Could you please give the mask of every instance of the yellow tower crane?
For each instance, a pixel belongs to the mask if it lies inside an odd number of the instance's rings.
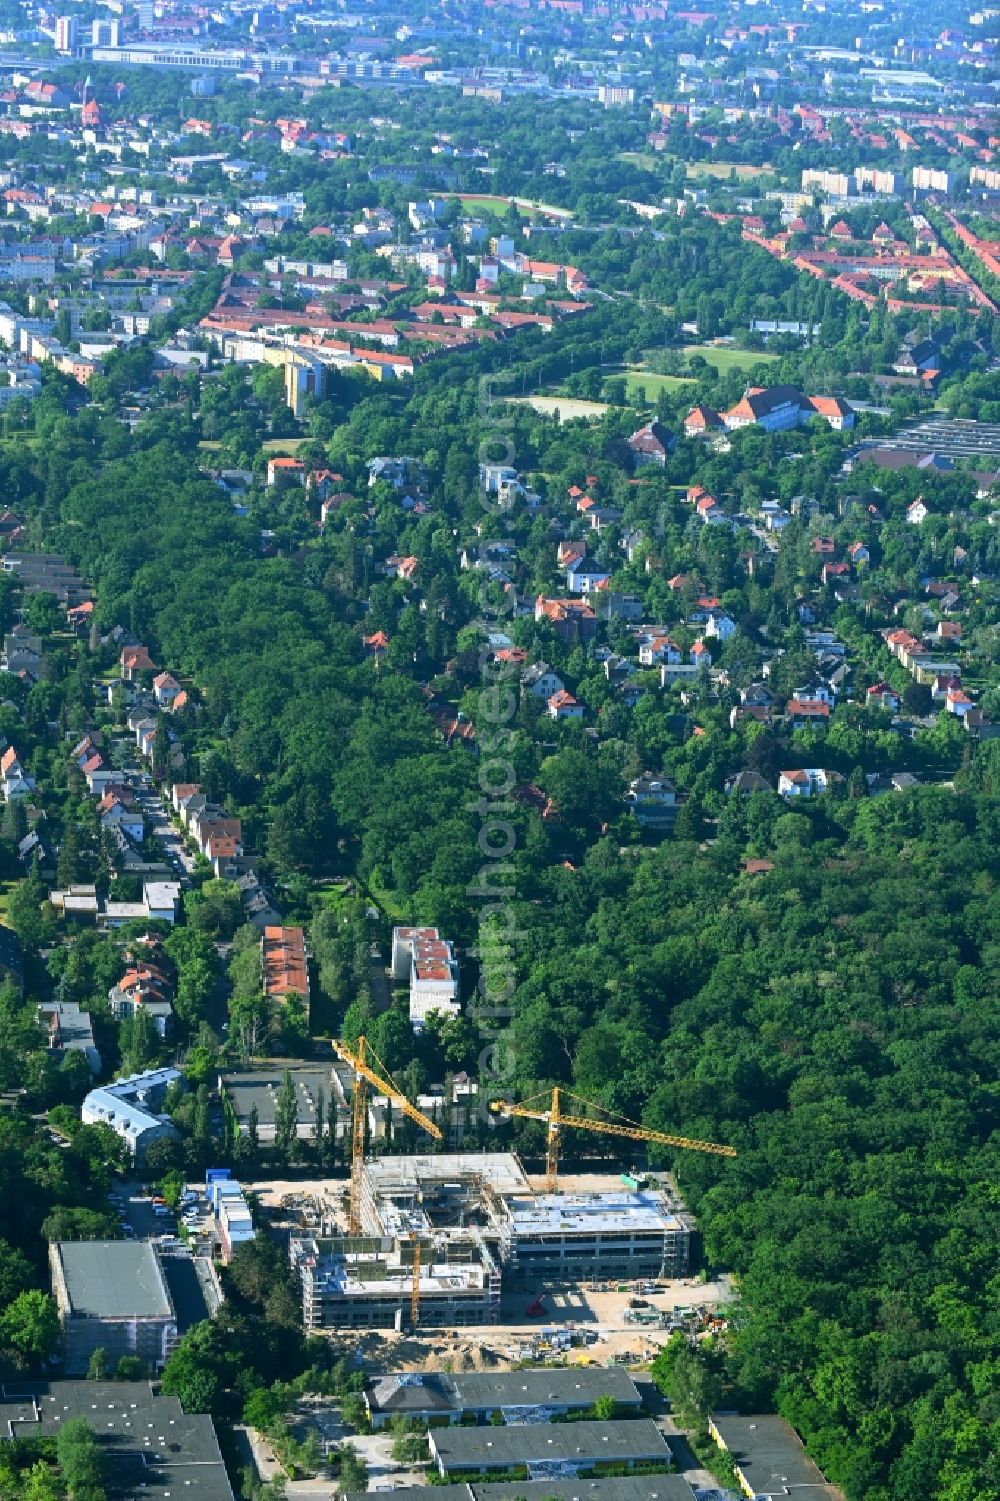
[[[349,1210],[349,1234],[361,1234],[361,1207],[367,1113],[366,1106],[368,1085],[387,1097],[391,1104],[438,1141],[444,1137],[436,1123],[414,1106],[391,1080],[385,1067],[371,1049],[365,1037],[360,1036],[354,1051],[341,1041],[335,1039],[332,1045],[336,1056],[350,1067],[354,1075],[352,1111],[352,1141]],[[419,1284],[421,1260],[419,1238],[415,1236],[411,1298],[411,1324],[416,1328],[419,1318]],[[379,1067],[380,1073],[368,1063],[369,1056]]]
[[[581,1115],[564,1113],[560,1097],[565,1094],[579,1105],[613,1114],[605,1108],[556,1087],[552,1091],[550,1100],[547,1094],[531,1097],[520,1105],[501,1100],[491,1102],[490,1109],[500,1114],[539,1121],[547,1125],[546,1188],[550,1193],[557,1189],[559,1148],[563,1127],[570,1127],[728,1157],[736,1157],[736,1150],[729,1146],[652,1130],[622,1117],[612,1121]],[[538,1108],[539,1101],[547,1101],[547,1108]]]
[[[361,1035],[353,1052],[343,1041],[333,1040],[335,1055],[350,1067],[355,1077],[352,1118],[352,1140],[349,1233],[355,1235],[361,1232],[361,1195],[365,1148],[366,1118],[366,1092],[368,1084],[387,1097],[392,1105],[438,1140],[444,1139],[439,1127],[408,1100],[388,1076],[388,1072],[370,1047],[365,1037]],[[377,1072],[368,1061],[370,1056],[382,1072]]]

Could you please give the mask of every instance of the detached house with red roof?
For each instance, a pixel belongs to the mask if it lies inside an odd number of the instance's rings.
[[[182,691],[181,686],[173,676],[166,671],[157,675],[153,681],[153,691],[157,704],[165,708],[170,708]]]
[[[557,722],[574,719],[582,719],[584,715],[584,707],[574,696],[565,689],[560,689],[547,700],[547,711],[549,716]]]
[[[685,435],[689,437],[703,437],[712,433],[725,430],[725,424],[722,417],[716,410],[704,405],[700,405],[693,408],[686,416],[683,423]]]
[[[120,672],[122,680],[130,683],[135,681],[138,674],[145,672],[155,671],[155,664],[149,654],[148,650],[144,645],[123,647],[120,658]]]
[[[633,455],[637,468],[651,463],[663,467],[676,445],[676,439],[657,419],[640,428],[628,439],[628,446]]]
[[[304,462],[294,457],[282,456],[277,456],[268,461],[266,473],[266,483],[268,487],[274,487],[282,483],[304,485],[306,478],[306,471]]]

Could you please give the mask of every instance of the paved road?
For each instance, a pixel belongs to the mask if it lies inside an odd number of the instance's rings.
[[[180,832],[173,822],[172,812],[161,795],[151,790],[144,790],[137,799],[149,826],[152,836],[161,846],[168,859],[181,878],[182,884],[188,885],[195,866],[195,858],[185,849]]]

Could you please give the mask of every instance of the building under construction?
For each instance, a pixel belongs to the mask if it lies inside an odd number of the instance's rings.
[[[487,1242],[507,1278],[565,1281],[599,1278],[683,1276],[689,1268],[692,1220],[664,1189],[629,1189],[610,1174],[582,1192],[535,1193],[516,1153],[471,1153],[382,1158],[365,1163],[362,1188],[362,1230],[376,1235],[479,1235]]]
[[[424,1328],[495,1324],[499,1321],[501,1280],[499,1267],[481,1235],[448,1236],[402,1238],[387,1236],[292,1238],[289,1255],[303,1294],[303,1320],[306,1330],[337,1328],[398,1330],[410,1323],[416,1289],[419,1303],[419,1322]]]
[[[419,1303],[419,1322],[430,1327],[497,1323],[502,1281],[571,1283],[597,1279],[677,1277],[688,1272],[692,1221],[665,1189],[631,1190],[611,1175],[590,1181],[585,1190],[562,1193],[535,1192],[517,1156],[512,1153],[460,1153],[418,1156],[391,1156],[365,1161],[361,1186],[361,1235],[340,1238],[325,1224],[321,1238],[291,1241],[292,1264],[302,1286],[305,1327],[402,1328]]]

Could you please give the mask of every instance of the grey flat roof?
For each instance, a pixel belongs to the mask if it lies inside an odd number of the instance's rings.
[[[210,1417],[184,1413],[178,1398],[154,1394],[148,1382],[55,1381],[46,1383],[5,1382],[0,1388],[0,1440],[57,1435],[63,1422],[83,1416],[98,1437],[106,1460],[106,1488],[111,1501],[134,1501],[142,1491],[143,1501],[164,1501],[171,1496],[188,1501],[233,1501],[232,1492]]]
[[[791,1485],[798,1501],[843,1501],[842,1492],[828,1483],[822,1473],[805,1452],[802,1442],[791,1426],[776,1414],[713,1415],[710,1420],[756,1495],[763,1497],[784,1497]]]
[[[671,1452],[655,1423],[649,1419],[604,1422],[592,1421],[501,1427],[431,1429],[429,1438],[432,1449],[445,1469],[485,1470],[495,1466],[521,1465],[541,1461],[568,1461],[579,1463],[657,1460],[669,1465]]]
[[[590,1407],[603,1394],[624,1405],[641,1406],[641,1398],[630,1375],[620,1368],[582,1368],[576,1367],[503,1372],[463,1373],[454,1375],[431,1373],[424,1375],[407,1373],[402,1381],[398,1375],[383,1376],[369,1388],[368,1401],[373,1412],[466,1411],[519,1406],[542,1407],[549,1406]]]
[[[679,1474],[656,1473],[647,1475],[597,1478],[581,1477],[530,1481],[467,1483],[422,1487],[401,1487],[385,1493],[398,1501],[520,1501],[548,1501],[551,1497],[558,1501],[693,1501],[695,1493],[687,1480]],[[370,1493],[348,1493],[342,1501],[372,1501]]]
[[[108,1319],[128,1317],[173,1319],[175,1311],[153,1246],[141,1241],[61,1241],[54,1247],[62,1265],[72,1315]]]
[[[322,1089],[326,1102],[327,1112],[338,1104],[338,1088],[333,1063],[290,1062],[259,1070],[227,1071],[219,1076],[238,1121],[244,1125],[249,1119],[251,1109],[256,1106],[259,1125],[269,1127],[275,1124],[276,1094],[286,1067],[295,1086],[299,1127],[315,1124],[317,1093]]]

